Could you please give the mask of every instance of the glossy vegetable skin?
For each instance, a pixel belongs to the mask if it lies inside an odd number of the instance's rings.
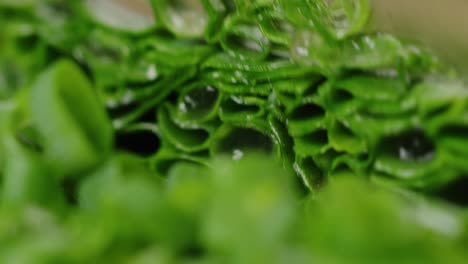
[[[0,263],[313,263],[441,263],[465,263],[467,242],[466,187],[467,163],[467,87],[427,50],[384,33],[373,31],[368,22],[372,14],[368,0],[276,0],[155,0],[146,2],[147,7],[124,8],[122,1],[0,0],[0,79]]]

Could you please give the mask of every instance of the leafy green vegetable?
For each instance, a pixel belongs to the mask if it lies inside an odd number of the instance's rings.
[[[468,129],[467,86],[425,48],[408,43],[386,33],[373,31],[368,24],[371,13],[369,0],[154,0],[128,1],[0,0],[0,159],[0,263],[438,263],[464,263],[468,241],[466,199]]]
[[[32,86],[30,93],[31,124],[36,127],[43,140],[44,155],[47,160],[63,174],[80,172],[98,164],[110,153],[112,146],[112,127],[104,110],[101,106],[92,90],[91,85],[76,66],[66,61],[59,61],[48,71],[40,75],[37,80]]]

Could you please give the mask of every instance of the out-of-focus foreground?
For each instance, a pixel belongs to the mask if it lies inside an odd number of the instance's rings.
[[[468,163],[468,91],[463,81],[424,47],[372,29],[372,5],[368,0],[174,0],[137,1],[131,9],[124,1],[0,0],[0,189],[0,263],[324,263],[466,263],[468,242],[467,187]]]

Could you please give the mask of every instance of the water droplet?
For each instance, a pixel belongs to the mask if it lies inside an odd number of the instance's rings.
[[[242,159],[242,158],[244,155],[243,151],[239,149],[234,149],[233,152],[232,159],[234,160],[238,160]]]
[[[134,92],[131,90],[126,90],[125,94],[122,96],[121,101],[122,104],[127,105],[129,104],[133,101],[135,96],[134,97]]]
[[[185,95],[183,97],[178,106],[180,113],[184,114],[188,114],[193,117],[200,117],[210,112],[219,95],[217,90],[211,86],[204,86],[193,89]]]
[[[313,65],[320,65],[322,61],[329,59],[332,49],[318,33],[313,31],[307,31],[303,30],[295,34],[291,47],[290,53],[293,60],[304,65],[310,66]]]
[[[434,152],[431,146],[423,142],[418,138],[413,138],[406,142],[407,144],[403,145],[403,144],[399,146],[398,150],[399,158],[404,161],[425,161],[430,160],[434,157]]]
[[[148,68],[146,74],[147,78],[151,81],[155,80],[158,76],[158,72],[156,66],[154,64],[150,64]]]
[[[382,141],[381,146],[388,154],[398,157],[401,161],[414,162],[424,162],[432,160],[435,154],[435,148],[433,144],[422,131],[416,130],[412,131],[408,131],[396,136],[389,137]]]
[[[108,99],[106,100],[106,104],[108,108],[115,108],[119,105],[118,104],[116,100],[112,98],[113,99]]]
[[[114,129],[118,130],[122,128],[123,127],[123,123],[120,119],[116,119],[112,122]]]

